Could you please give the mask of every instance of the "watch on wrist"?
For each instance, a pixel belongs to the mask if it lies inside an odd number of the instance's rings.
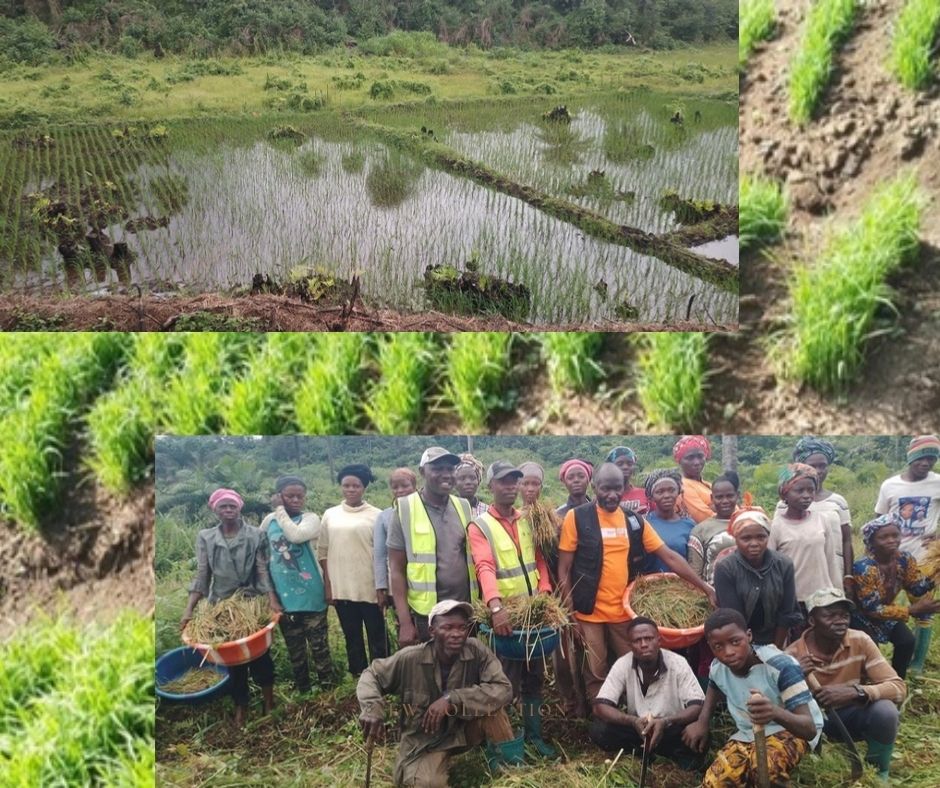
[[[857,684],[855,688],[856,693],[859,699],[860,700],[867,703],[868,699],[867,693],[866,693],[861,685]]]
[[[490,608],[492,614],[495,614],[500,612],[503,608],[502,604],[500,603],[496,603],[495,605]]]

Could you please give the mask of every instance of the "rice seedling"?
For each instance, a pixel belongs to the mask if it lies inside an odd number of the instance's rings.
[[[192,617],[183,631],[184,642],[211,645],[216,645],[248,637],[266,626],[271,621],[272,615],[268,599],[265,595],[248,597],[240,591],[236,591],[232,596],[213,604],[204,599],[197,604]]]
[[[596,358],[603,344],[604,335],[596,332],[549,332],[542,334],[541,343],[542,354],[546,363],[551,388],[556,395],[560,395],[567,391],[588,392],[604,375],[604,371]]]
[[[168,693],[181,694],[191,694],[200,692],[213,686],[223,679],[222,674],[212,668],[191,668],[177,678],[159,685],[160,689]]]
[[[329,334],[324,336],[319,344],[317,356],[310,361],[303,374],[303,384],[296,392],[293,402],[296,424],[302,433],[324,435],[345,433],[353,427],[355,419],[362,365],[362,356],[367,340],[363,334]]]
[[[740,188],[739,221],[739,244],[742,249],[751,248],[772,243],[780,238],[786,226],[788,210],[787,198],[781,185],[776,181],[746,174],[741,177]]]
[[[443,398],[452,405],[461,421],[462,427],[471,432],[484,430],[489,414],[503,405],[501,392],[509,366],[510,334],[489,332],[471,333],[462,332],[454,335],[449,345],[446,364],[446,381]]]
[[[370,421],[381,434],[394,435],[410,433],[417,427],[421,418],[434,357],[435,343],[432,335],[427,333],[402,332],[388,335],[379,339],[377,355],[379,378],[365,395],[364,410]]]
[[[650,422],[659,428],[680,429],[690,429],[697,423],[703,404],[707,361],[708,335],[701,333],[650,333],[642,336],[639,341],[641,347],[638,359],[639,378],[637,388],[640,401]]]
[[[524,518],[528,521],[535,545],[542,552],[543,556],[556,554],[560,535],[561,519],[553,507],[540,500],[536,500],[533,504],[525,505],[523,512]]]
[[[816,0],[810,8],[799,50],[791,63],[789,81],[789,113],[792,120],[801,125],[810,121],[830,78],[836,52],[850,33],[860,6],[859,0]]]
[[[739,8],[739,68],[743,68],[755,47],[760,42],[768,39],[773,35],[775,27],[775,15],[774,0],[741,0]]]
[[[795,267],[789,286],[792,327],[777,350],[782,371],[823,391],[842,390],[856,378],[863,362],[865,343],[874,336],[873,321],[878,307],[891,306],[886,277],[912,259],[917,249],[922,201],[913,175],[904,175],[877,188],[866,201],[859,219],[851,225],[833,231],[812,265],[802,264]]]
[[[503,607],[507,614],[509,625],[515,630],[539,629],[545,627],[555,629],[560,629],[569,626],[573,623],[566,607],[560,596],[556,593],[528,595],[517,595],[503,601]],[[492,627],[492,610],[481,600],[476,598],[473,602],[474,611],[473,619],[479,623]]]
[[[934,46],[940,26],[940,4],[935,0],[907,0],[895,23],[891,45],[890,68],[904,86],[912,90],[921,90],[926,88],[935,77],[935,72],[931,63],[931,57],[937,55]]]
[[[632,589],[629,601],[632,609],[636,615],[648,617],[660,626],[675,629],[688,629],[702,625],[712,609],[707,597],[700,591],[678,577],[659,578],[654,576],[640,576]]]

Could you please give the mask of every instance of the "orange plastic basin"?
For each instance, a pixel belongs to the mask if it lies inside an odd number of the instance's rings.
[[[276,614],[271,622],[260,630],[245,638],[220,644],[214,647],[208,644],[202,644],[191,642],[184,634],[182,642],[203,654],[206,661],[219,665],[234,666],[248,663],[261,656],[270,649],[273,641],[273,630],[281,614]]]

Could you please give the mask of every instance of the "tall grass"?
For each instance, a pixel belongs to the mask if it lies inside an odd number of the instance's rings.
[[[689,430],[695,428],[703,406],[709,335],[702,333],[651,333],[640,336],[640,351],[638,359],[639,377],[637,388],[640,401],[650,422],[659,428]]]
[[[604,371],[596,357],[603,345],[604,334],[596,332],[550,332],[541,334],[541,351],[546,363],[549,380],[553,392],[557,395],[570,391],[581,393],[588,391],[604,376]]]
[[[886,277],[916,256],[921,203],[914,175],[905,175],[876,189],[865,203],[861,216],[856,222],[833,233],[813,265],[799,265],[794,271],[789,287],[792,301],[792,332],[783,343],[780,360],[785,373],[824,391],[843,390],[858,374],[864,358],[864,344],[871,337],[873,320],[878,306],[891,305]]]
[[[301,432],[317,435],[343,434],[352,429],[355,421],[358,390],[362,368],[362,356],[367,339],[365,335],[357,333],[343,334],[327,334],[320,340],[317,356],[308,364],[294,398],[294,408],[296,423]]]
[[[434,356],[435,345],[433,335],[428,333],[402,332],[388,335],[379,340],[377,359],[379,378],[364,396],[364,411],[380,434],[395,435],[410,433],[418,426],[422,413]]]
[[[769,39],[775,30],[775,15],[774,0],[741,0],[739,8],[739,67],[743,68],[758,42]]]
[[[788,210],[788,202],[781,186],[777,181],[744,174],[740,181],[739,210],[739,244],[742,249],[771,243],[779,239],[786,225]]]
[[[810,121],[830,77],[836,52],[851,31],[860,5],[859,0],[816,0],[810,8],[800,48],[791,64],[789,84],[789,113],[792,120],[802,125]]]
[[[453,335],[448,350],[445,392],[445,400],[452,405],[461,421],[462,428],[472,432],[485,429],[489,414],[503,405],[501,392],[509,366],[509,348],[511,335],[507,333],[484,332],[474,333],[461,332]]]
[[[69,622],[33,621],[28,632],[0,646],[0,771],[5,786],[61,786],[98,785],[154,786],[153,775],[135,761],[154,746],[153,620],[127,612],[109,628],[80,631]],[[141,764],[149,763],[145,754]]]
[[[891,70],[906,88],[917,90],[926,88],[935,76],[931,63],[932,48],[940,28],[940,2],[936,0],[908,0],[898,17],[893,33],[890,63]]]

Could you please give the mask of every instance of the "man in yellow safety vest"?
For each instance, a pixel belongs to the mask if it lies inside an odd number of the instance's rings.
[[[534,542],[529,524],[515,505],[523,472],[508,462],[499,459],[487,468],[486,479],[493,501],[486,513],[475,517],[467,528],[472,559],[481,596],[492,612],[493,630],[498,635],[508,635],[512,632],[504,606],[506,600],[515,596],[551,592],[551,584],[547,564]],[[515,660],[499,657],[503,668],[513,687],[514,698],[521,696],[526,740],[530,742],[539,754],[546,757],[555,757],[555,749],[544,741],[541,734],[541,711],[544,676],[543,659]]]
[[[428,615],[437,601],[447,599],[470,603],[471,588],[476,582],[468,568],[466,529],[472,515],[468,501],[451,493],[455,488],[455,469],[460,461],[459,457],[440,447],[429,447],[422,455],[418,469],[424,483],[421,490],[396,500],[388,528],[387,541],[391,591],[399,624],[399,646],[404,647],[429,640]]]

